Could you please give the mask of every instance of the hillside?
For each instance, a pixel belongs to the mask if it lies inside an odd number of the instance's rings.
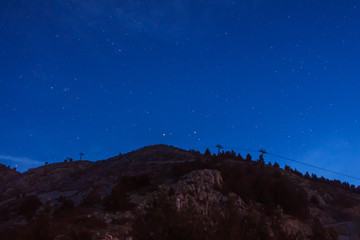
[[[276,166],[266,165],[262,160],[254,161],[245,160],[240,156],[233,153],[224,153],[219,156],[184,150],[170,146],[154,145],[108,159],[95,162],[83,161],[66,162],[51,164],[19,173],[0,164],[0,239],[55,239],[59,240],[78,239],[251,239],[360,239],[360,195],[354,187],[320,178],[304,176],[300,173],[289,168],[281,169]]]

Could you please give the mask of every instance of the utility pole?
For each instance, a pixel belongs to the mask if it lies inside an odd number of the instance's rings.
[[[259,153],[260,151],[262,158],[263,156],[263,154],[267,154],[266,150],[262,149],[258,150]]]
[[[224,148],[223,147],[222,145],[218,144],[214,147],[217,147],[218,149],[218,157],[220,153],[220,149]]]
[[[267,154],[266,150],[262,149],[261,149],[257,151],[261,153],[261,154],[259,158],[258,163],[261,167],[262,166],[265,164],[263,156],[263,154]]]

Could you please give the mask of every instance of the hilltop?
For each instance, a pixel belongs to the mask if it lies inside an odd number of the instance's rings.
[[[321,178],[306,176],[288,167],[284,169],[264,163],[261,157],[256,161],[246,160],[233,152],[223,153],[219,156],[211,155],[208,151],[204,154],[193,150],[188,151],[167,145],[152,145],[132,152],[96,162],[82,161],[65,162],[46,165],[20,173],[0,164],[0,239],[55,239],[59,240],[76,239],[250,239],[360,239],[360,195],[358,189],[348,184]]]

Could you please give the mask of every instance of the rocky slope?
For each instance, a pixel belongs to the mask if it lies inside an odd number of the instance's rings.
[[[163,145],[155,145],[97,162],[80,161],[52,164],[30,170],[22,174],[0,165],[0,239],[166,239],[333,239],[360,239],[360,193],[316,178],[309,178],[291,169],[284,170],[277,167],[266,165],[261,161],[247,161],[233,154],[210,155]]]

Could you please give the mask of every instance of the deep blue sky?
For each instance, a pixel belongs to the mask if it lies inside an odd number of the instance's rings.
[[[215,152],[214,145],[220,143],[227,147],[258,149],[265,148],[270,152],[358,177],[360,165],[360,97],[360,3],[356,1],[322,0],[318,1],[303,0],[281,1],[267,0],[235,1],[116,1],[84,0],[62,1],[58,0],[0,1],[0,162],[16,166],[22,171],[49,162],[63,161],[67,157],[78,158],[78,152],[84,152],[87,160],[103,159],[151,144],[161,143],[170,144],[187,149],[194,148],[202,151],[208,146]],[[337,177],[360,185],[360,181],[344,178],[304,167],[268,156],[266,160],[275,161],[332,178]]]

